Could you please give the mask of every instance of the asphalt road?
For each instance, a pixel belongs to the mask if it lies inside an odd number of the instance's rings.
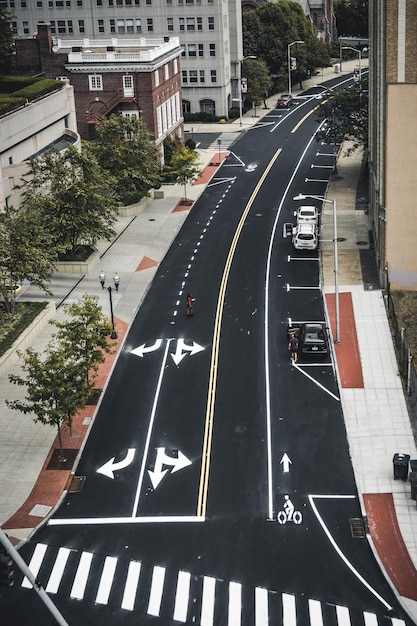
[[[21,550],[70,624],[170,624],[174,621],[207,625],[350,625],[392,624],[392,616],[407,621],[375,561],[365,538],[353,538],[350,521],[361,516],[332,359],[290,364],[285,328],[289,320],[325,320],[320,286],[318,252],[297,252],[283,235],[283,223],[292,221],[298,193],[323,196],[334,160],[334,146],[318,144],[313,138],[319,123],[313,111],[318,99],[306,97],[288,111],[272,112],[233,145],[233,152],[194,207],[163,262],[130,330],[114,370],[76,472],[87,477],[81,493],[68,495],[49,523]],[[4,609],[11,619],[11,607],[33,625],[50,623],[37,597],[19,584],[8,595]],[[185,316],[185,295],[190,290],[195,298],[195,316]]]

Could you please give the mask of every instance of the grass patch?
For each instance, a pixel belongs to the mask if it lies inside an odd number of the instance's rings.
[[[4,303],[0,303],[0,356],[3,356],[7,350],[11,348],[14,342],[18,339],[21,334],[41,312],[47,306],[47,302],[16,302],[15,313],[11,314],[6,312]]]

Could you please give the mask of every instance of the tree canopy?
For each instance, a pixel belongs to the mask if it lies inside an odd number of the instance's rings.
[[[133,204],[147,195],[149,190],[160,185],[160,166],[158,160],[158,151],[150,134],[142,120],[135,117],[126,117],[119,115],[112,115],[102,120],[97,129],[97,141],[92,147],[100,165],[114,179],[116,191],[124,204]]]
[[[15,46],[12,28],[11,25],[11,17],[7,10],[3,8],[0,8],[0,75],[5,75],[9,74],[13,67],[15,62]]]
[[[244,56],[254,55],[260,61],[264,61],[270,73],[275,80],[275,86],[282,89],[288,84],[288,44],[297,41],[305,42],[291,48],[291,55],[297,58],[297,69],[292,72],[292,79],[294,83],[305,77],[308,71],[313,72],[316,68],[330,65],[330,58],[328,50],[325,44],[318,40],[316,30],[304,13],[300,4],[286,0],[278,0],[277,2],[267,3],[252,11],[245,12],[242,17],[243,25]]]
[[[113,180],[109,174],[101,169],[94,155],[87,144],[80,153],[71,143],[64,151],[53,148],[40,157],[30,159],[27,172],[20,187],[22,191],[22,207],[29,211],[38,212],[45,225],[52,235],[57,252],[68,251],[71,259],[75,257],[79,247],[86,244],[93,247],[99,239],[110,239],[114,233],[113,226],[116,218],[119,201],[112,187]]]
[[[263,60],[253,59],[246,59],[242,64],[242,73],[247,79],[247,93],[243,96],[251,103],[253,102],[257,105],[262,104],[270,91],[273,83],[269,72],[265,62]]]
[[[199,158],[198,153],[185,146],[178,145],[172,154],[170,163],[166,168],[171,177],[176,183],[184,185],[184,194],[186,199],[186,185],[197,177],[201,173],[201,169],[199,165]]]
[[[368,38],[368,0],[334,0],[334,14],[335,14],[338,36],[354,36]]]

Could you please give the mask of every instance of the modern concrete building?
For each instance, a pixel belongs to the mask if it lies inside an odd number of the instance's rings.
[[[23,173],[25,173],[27,159],[39,155],[53,145],[65,148],[68,140],[80,147],[80,139],[77,130],[73,87],[68,84],[60,85],[57,90],[4,115],[0,116],[0,207],[9,206],[19,206],[20,200],[19,192],[13,188],[19,183]]]
[[[372,221],[381,285],[386,287],[388,282],[393,289],[417,289],[417,237],[416,218],[417,172],[415,154],[417,142],[417,0],[399,0],[395,2],[384,1],[369,3],[370,50],[369,55],[370,79],[369,142],[370,190],[370,214]]]
[[[183,107],[186,112],[205,111],[220,116],[226,116],[233,103],[239,98],[238,91],[242,48],[241,0],[0,0],[0,6],[7,8],[12,15],[12,22],[18,37],[36,37],[39,24],[50,23],[53,36],[60,40],[110,40],[116,36],[118,40],[145,37],[178,37],[183,48],[181,63]]]

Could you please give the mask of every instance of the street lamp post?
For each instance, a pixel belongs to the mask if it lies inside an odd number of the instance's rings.
[[[320,196],[300,194],[292,199],[297,200],[304,200],[308,198],[315,199],[320,201],[329,203],[333,205],[333,232],[334,254],[334,274],[335,296],[335,320],[336,332],[335,343],[340,343],[340,309],[339,294],[338,249],[337,220],[336,200],[330,200]]]
[[[359,84],[361,84],[361,60],[362,50],[349,46],[342,46],[342,50],[348,49],[358,53],[359,69]],[[366,49],[368,48],[364,48],[364,51],[368,50]]]
[[[113,289],[110,285],[108,288],[110,304],[111,321],[112,327],[111,339],[117,339],[117,332],[115,331],[113,307],[112,294]]]
[[[291,97],[292,92],[291,87],[291,53],[290,51],[292,46],[296,44],[304,44],[304,40],[297,40],[288,44],[287,48],[288,66],[288,92]]]
[[[242,126],[242,110],[243,106],[242,99],[242,64],[244,60],[249,59],[254,59],[258,58],[254,55],[249,55],[238,61],[239,63],[239,110],[240,126]]]

